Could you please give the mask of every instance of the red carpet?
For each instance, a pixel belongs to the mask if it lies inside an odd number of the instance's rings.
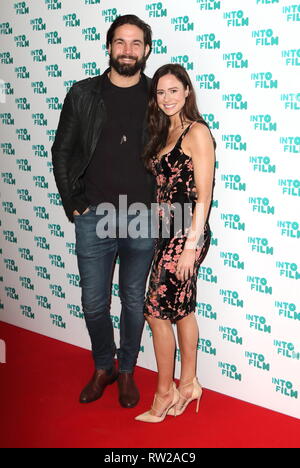
[[[194,404],[179,418],[168,417],[163,423],[154,425],[136,422],[133,417],[148,409],[152,402],[157,374],[137,367],[136,376],[142,395],[141,403],[135,409],[127,410],[119,407],[116,383],[107,389],[101,400],[87,406],[78,404],[78,395],[92,375],[93,369],[90,355],[88,351],[0,322],[0,338],[6,342],[7,350],[7,364],[0,364],[0,402],[1,423],[0,444],[1,448],[67,448],[80,447],[135,448],[139,447],[148,448],[249,448],[294,448],[300,446],[300,420],[263,409],[205,389],[198,416]]]

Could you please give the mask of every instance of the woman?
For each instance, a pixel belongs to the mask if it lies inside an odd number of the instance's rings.
[[[199,267],[206,255],[210,242],[210,230],[207,222],[211,205],[214,180],[215,156],[215,145],[210,130],[197,109],[195,92],[187,72],[179,65],[168,64],[160,68],[153,77],[149,108],[149,127],[150,139],[146,149],[146,164],[156,177],[160,227],[145,305],[145,315],[152,331],[158,371],[158,384],[152,408],[144,414],[136,417],[137,420],[147,422],[162,422],[167,414],[176,416],[183,413],[190,402],[197,399],[197,413],[202,390],[196,376],[196,358],[199,332],[195,315],[197,274]],[[173,380],[176,343],[172,323],[177,325],[178,339],[181,355],[181,374],[178,390]],[[190,211],[190,221],[187,227],[177,222],[178,206],[186,213],[186,206]],[[163,233],[162,225],[169,234],[168,239]],[[175,213],[171,210],[176,206]]]

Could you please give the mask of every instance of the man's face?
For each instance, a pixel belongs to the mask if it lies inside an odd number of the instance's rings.
[[[115,31],[111,46],[110,44],[108,50],[110,57],[110,66],[116,70],[120,75],[127,76],[133,76],[139,71],[144,69],[146,62],[146,57],[150,49],[148,45],[145,47],[143,31],[135,25],[125,24],[125,25],[118,27]]]

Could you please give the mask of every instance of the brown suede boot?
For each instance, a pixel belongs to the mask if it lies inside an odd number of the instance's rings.
[[[122,407],[127,408],[134,408],[138,404],[140,397],[139,391],[134,381],[133,373],[124,373],[120,372],[118,378],[119,398],[119,402]]]

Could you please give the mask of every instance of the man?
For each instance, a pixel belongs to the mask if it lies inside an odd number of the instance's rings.
[[[145,215],[149,217],[154,194],[154,180],[146,171],[141,156],[146,137],[146,113],[150,80],[142,73],[151,52],[152,38],[151,28],[136,16],[126,15],[116,19],[107,33],[107,47],[110,57],[110,67],[103,75],[76,83],[67,94],[61,114],[55,141],[52,148],[54,174],[63,205],[69,220],[75,223],[76,249],[82,292],[82,306],[88,331],[91,339],[95,370],[93,377],[80,395],[80,403],[89,403],[100,398],[107,386],[118,380],[120,405],[127,408],[135,407],[139,400],[139,393],[133,377],[144,324],[143,308],[146,282],[154,250],[154,241],[150,238],[132,238],[120,235],[103,238],[98,235],[97,225],[101,219],[98,208],[107,202],[117,210],[116,227],[123,233],[132,218],[119,208],[119,195],[126,195],[128,205],[137,202],[143,203],[146,208]],[[119,291],[122,306],[120,324],[120,349],[118,349],[119,369],[115,369],[114,358],[116,350],[110,313],[111,283],[117,253],[120,259],[119,274]]]

